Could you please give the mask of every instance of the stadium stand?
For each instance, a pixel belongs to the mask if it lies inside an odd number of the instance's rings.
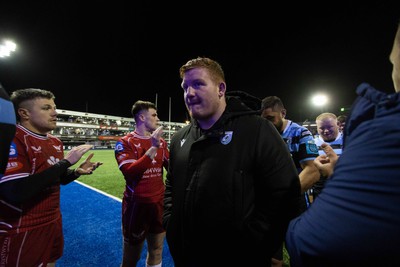
[[[70,149],[74,146],[82,144],[93,144],[95,149],[114,149],[116,141],[127,133],[134,130],[135,124],[133,118],[113,116],[109,115],[83,112],[61,109],[57,109],[58,117],[57,128],[51,133],[55,136],[61,139],[64,144],[64,149]],[[187,125],[186,123],[161,121],[160,122],[164,127],[163,138],[169,143],[174,133],[178,130]],[[315,122],[306,121],[298,124],[303,125],[311,130],[314,135],[316,134],[316,126]]]
[[[57,108],[58,116],[57,128],[51,133],[55,136],[61,139],[64,144],[64,149],[70,149],[74,146],[82,144],[93,144],[95,149],[113,149],[117,140],[122,136],[129,132],[134,130],[135,124],[133,118],[121,117],[99,114],[67,110]],[[185,123],[160,121],[160,124],[164,126],[163,138],[169,143],[174,133],[187,124]]]

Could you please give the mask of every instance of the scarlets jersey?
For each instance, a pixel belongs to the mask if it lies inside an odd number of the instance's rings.
[[[160,139],[160,147],[157,152],[155,158],[152,160],[145,154],[147,150],[151,148],[152,144],[150,136],[143,136],[139,135],[135,132],[132,132],[121,138],[116,144],[115,149],[115,155],[119,168],[123,174],[126,181],[126,186],[124,194],[124,198],[133,197],[137,200],[148,203],[157,202],[163,199],[164,195],[165,187],[163,179],[163,167],[168,168],[169,153],[165,139]]]
[[[40,135],[32,132],[20,125],[17,125],[15,136],[10,148],[9,158],[6,171],[4,176],[0,178],[0,183],[4,183],[12,180],[21,179],[26,179],[30,175],[44,171],[59,161],[64,158],[62,142],[57,138],[51,135]],[[58,184],[48,187],[34,197],[23,203],[16,205],[9,203],[0,198],[0,234],[5,233],[10,234],[14,232],[23,232],[52,222],[60,217],[60,211],[59,207],[60,199],[60,185]]]
[[[314,139],[311,133],[307,128],[289,120],[288,119],[288,123],[284,131],[281,135],[287,145],[289,150],[292,155],[295,164],[299,172],[302,170],[300,164],[305,161],[313,160],[319,155],[317,147],[315,144]]]

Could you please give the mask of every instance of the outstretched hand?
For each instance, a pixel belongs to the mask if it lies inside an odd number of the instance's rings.
[[[73,165],[79,161],[84,154],[92,148],[93,148],[93,145],[88,145],[84,144],[86,145],[82,145],[75,147],[74,147],[65,155],[64,159],[68,160],[71,164],[72,165]]]
[[[88,151],[93,148],[93,145],[88,145],[84,144],[73,148],[65,155],[64,159],[68,160],[71,164],[72,165],[76,164],[82,157]],[[92,156],[93,158],[94,153],[91,153],[80,165],[74,172],[78,175],[85,175],[92,174],[94,170],[98,167],[104,163],[100,162],[91,162]]]
[[[75,171],[77,174],[81,175],[85,175],[92,174],[94,170],[98,168],[98,167],[104,163],[100,162],[92,162],[90,161],[92,158],[94,154],[95,153],[91,153],[80,165]]]
[[[331,146],[325,143],[324,143],[320,146],[324,149],[325,155],[321,155],[317,157],[314,161],[314,164],[318,169],[321,175],[327,177],[331,176],[333,173],[334,168],[338,159],[338,156],[334,151]]]

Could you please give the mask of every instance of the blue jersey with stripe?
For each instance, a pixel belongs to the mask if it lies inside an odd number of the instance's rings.
[[[305,161],[314,160],[318,155],[318,149],[316,145],[312,134],[307,128],[296,123],[292,121],[288,120],[288,123],[284,131],[281,135],[286,143],[291,154],[293,158],[295,164],[300,173],[301,169],[300,164]]]
[[[322,148],[321,147],[322,144],[325,143],[329,144],[337,155],[341,155],[342,154],[343,142],[343,134],[339,132],[339,133],[335,140],[334,140],[330,142],[325,141],[319,136],[314,139],[316,146],[317,144],[319,155],[323,155],[325,154]]]
[[[324,155],[325,153],[321,147],[322,144],[325,143],[329,144],[337,155],[339,156],[342,154],[343,144],[343,134],[339,132],[339,133],[335,140],[334,140],[330,142],[325,141],[319,136],[314,139],[315,143],[318,147],[319,156],[320,155]],[[312,186],[312,190],[314,199],[320,194],[326,182],[327,178],[328,177],[325,177],[321,176],[319,180]]]
[[[297,169],[300,174],[302,170],[301,164],[306,161],[313,161],[318,155],[318,149],[314,141],[313,135],[307,128],[296,123],[292,121],[288,120],[288,123],[284,131],[281,135],[283,139],[287,145]],[[301,209],[304,210],[310,205],[309,197],[306,191],[304,194],[304,200],[301,204]]]

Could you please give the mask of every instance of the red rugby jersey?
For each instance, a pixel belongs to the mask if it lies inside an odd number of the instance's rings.
[[[25,179],[30,175],[42,172],[64,158],[63,143],[58,139],[50,134],[44,135],[40,135],[30,131],[21,125],[17,125],[16,133],[10,149],[9,158],[5,175],[0,180],[1,183],[17,179]],[[32,198],[19,205],[11,204],[0,198],[0,234],[4,233],[9,234],[15,232],[21,232],[45,225],[55,220],[61,216],[60,209],[60,183],[48,187]]]
[[[163,182],[163,166],[168,167],[169,153],[166,141],[161,137],[160,146],[154,159],[152,160],[144,154],[152,145],[150,136],[143,136],[139,135],[135,132],[131,132],[118,141],[115,148],[115,156],[119,167],[126,181],[126,188],[124,193],[124,197],[134,197],[140,201],[150,203],[157,202],[163,199],[164,196],[165,186]]]

